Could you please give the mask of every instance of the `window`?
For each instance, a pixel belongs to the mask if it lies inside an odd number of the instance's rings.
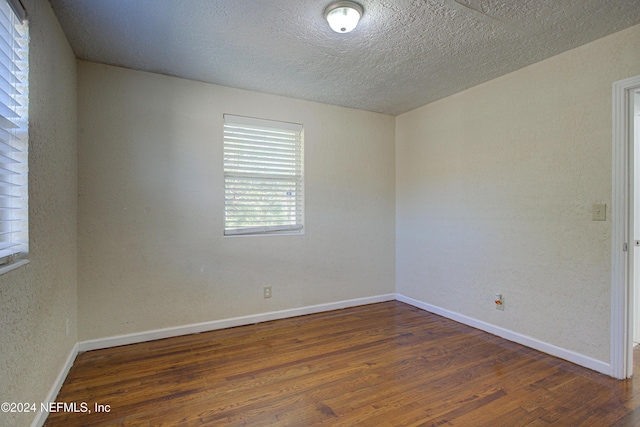
[[[25,258],[28,251],[28,127],[28,26],[25,20],[25,14],[18,0],[0,0],[0,274],[27,263]]]
[[[268,234],[301,233],[303,226],[303,130],[302,125],[235,116],[224,114],[224,141],[225,235]]]

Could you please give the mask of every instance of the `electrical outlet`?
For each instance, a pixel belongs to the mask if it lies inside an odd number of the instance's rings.
[[[265,299],[273,297],[272,296],[272,287],[270,286],[268,286],[263,288],[263,296]]]
[[[502,294],[500,293],[496,293],[494,296],[494,297],[495,308],[498,310],[504,311],[504,298]]]

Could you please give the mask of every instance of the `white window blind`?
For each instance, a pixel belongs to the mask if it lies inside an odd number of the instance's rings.
[[[283,233],[301,232],[303,225],[303,131],[302,125],[236,116],[224,114],[224,174],[225,196],[225,235]]]
[[[25,263],[24,258],[28,250],[28,128],[28,24],[24,19],[24,12],[18,0],[0,0],[0,266],[4,271],[6,266]]]

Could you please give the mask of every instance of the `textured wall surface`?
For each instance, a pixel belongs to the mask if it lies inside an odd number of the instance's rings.
[[[389,293],[394,292],[395,122],[391,116],[256,93],[80,61],[78,89],[79,211],[79,340],[84,340]],[[305,131],[305,178],[306,206],[304,235],[223,238],[222,127],[224,113],[302,123]],[[263,299],[262,286],[273,286],[273,298]]]
[[[508,329],[604,361],[609,361],[611,223],[591,221],[593,203],[611,203],[611,94],[613,81],[640,74],[640,26],[636,26],[398,117],[396,122],[397,272],[397,291],[410,297]],[[505,294],[505,312],[497,311],[492,304],[494,291]]]
[[[26,0],[25,5],[29,15],[31,42],[30,47],[29,170],[30,264],[0,276],[0,402],[41,402],[47,395],[76,341],[77,215],[76,83],[77,79],[76,61],[47,2],[40,0]],[[0,413],[0,426],[16,426],[29,425],[34,417],[34,413],[18,415]],[[65,323],[69,318],[71,327],[70,335],[66,336]]]

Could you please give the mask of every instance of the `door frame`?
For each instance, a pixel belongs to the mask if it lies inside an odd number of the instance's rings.
[[[629,378],[633,371],[633,297],[634,293],[633,248],[634,191],[633,184],[634,164],[634,146],[631,115],[633,111],[631,91],[640,88],[640,75],[613,83],[612,139],[612,207],[611,211],[612,225],[612,236],[611,273],[612,277],[611,298],[610,376],[621,379]]]

